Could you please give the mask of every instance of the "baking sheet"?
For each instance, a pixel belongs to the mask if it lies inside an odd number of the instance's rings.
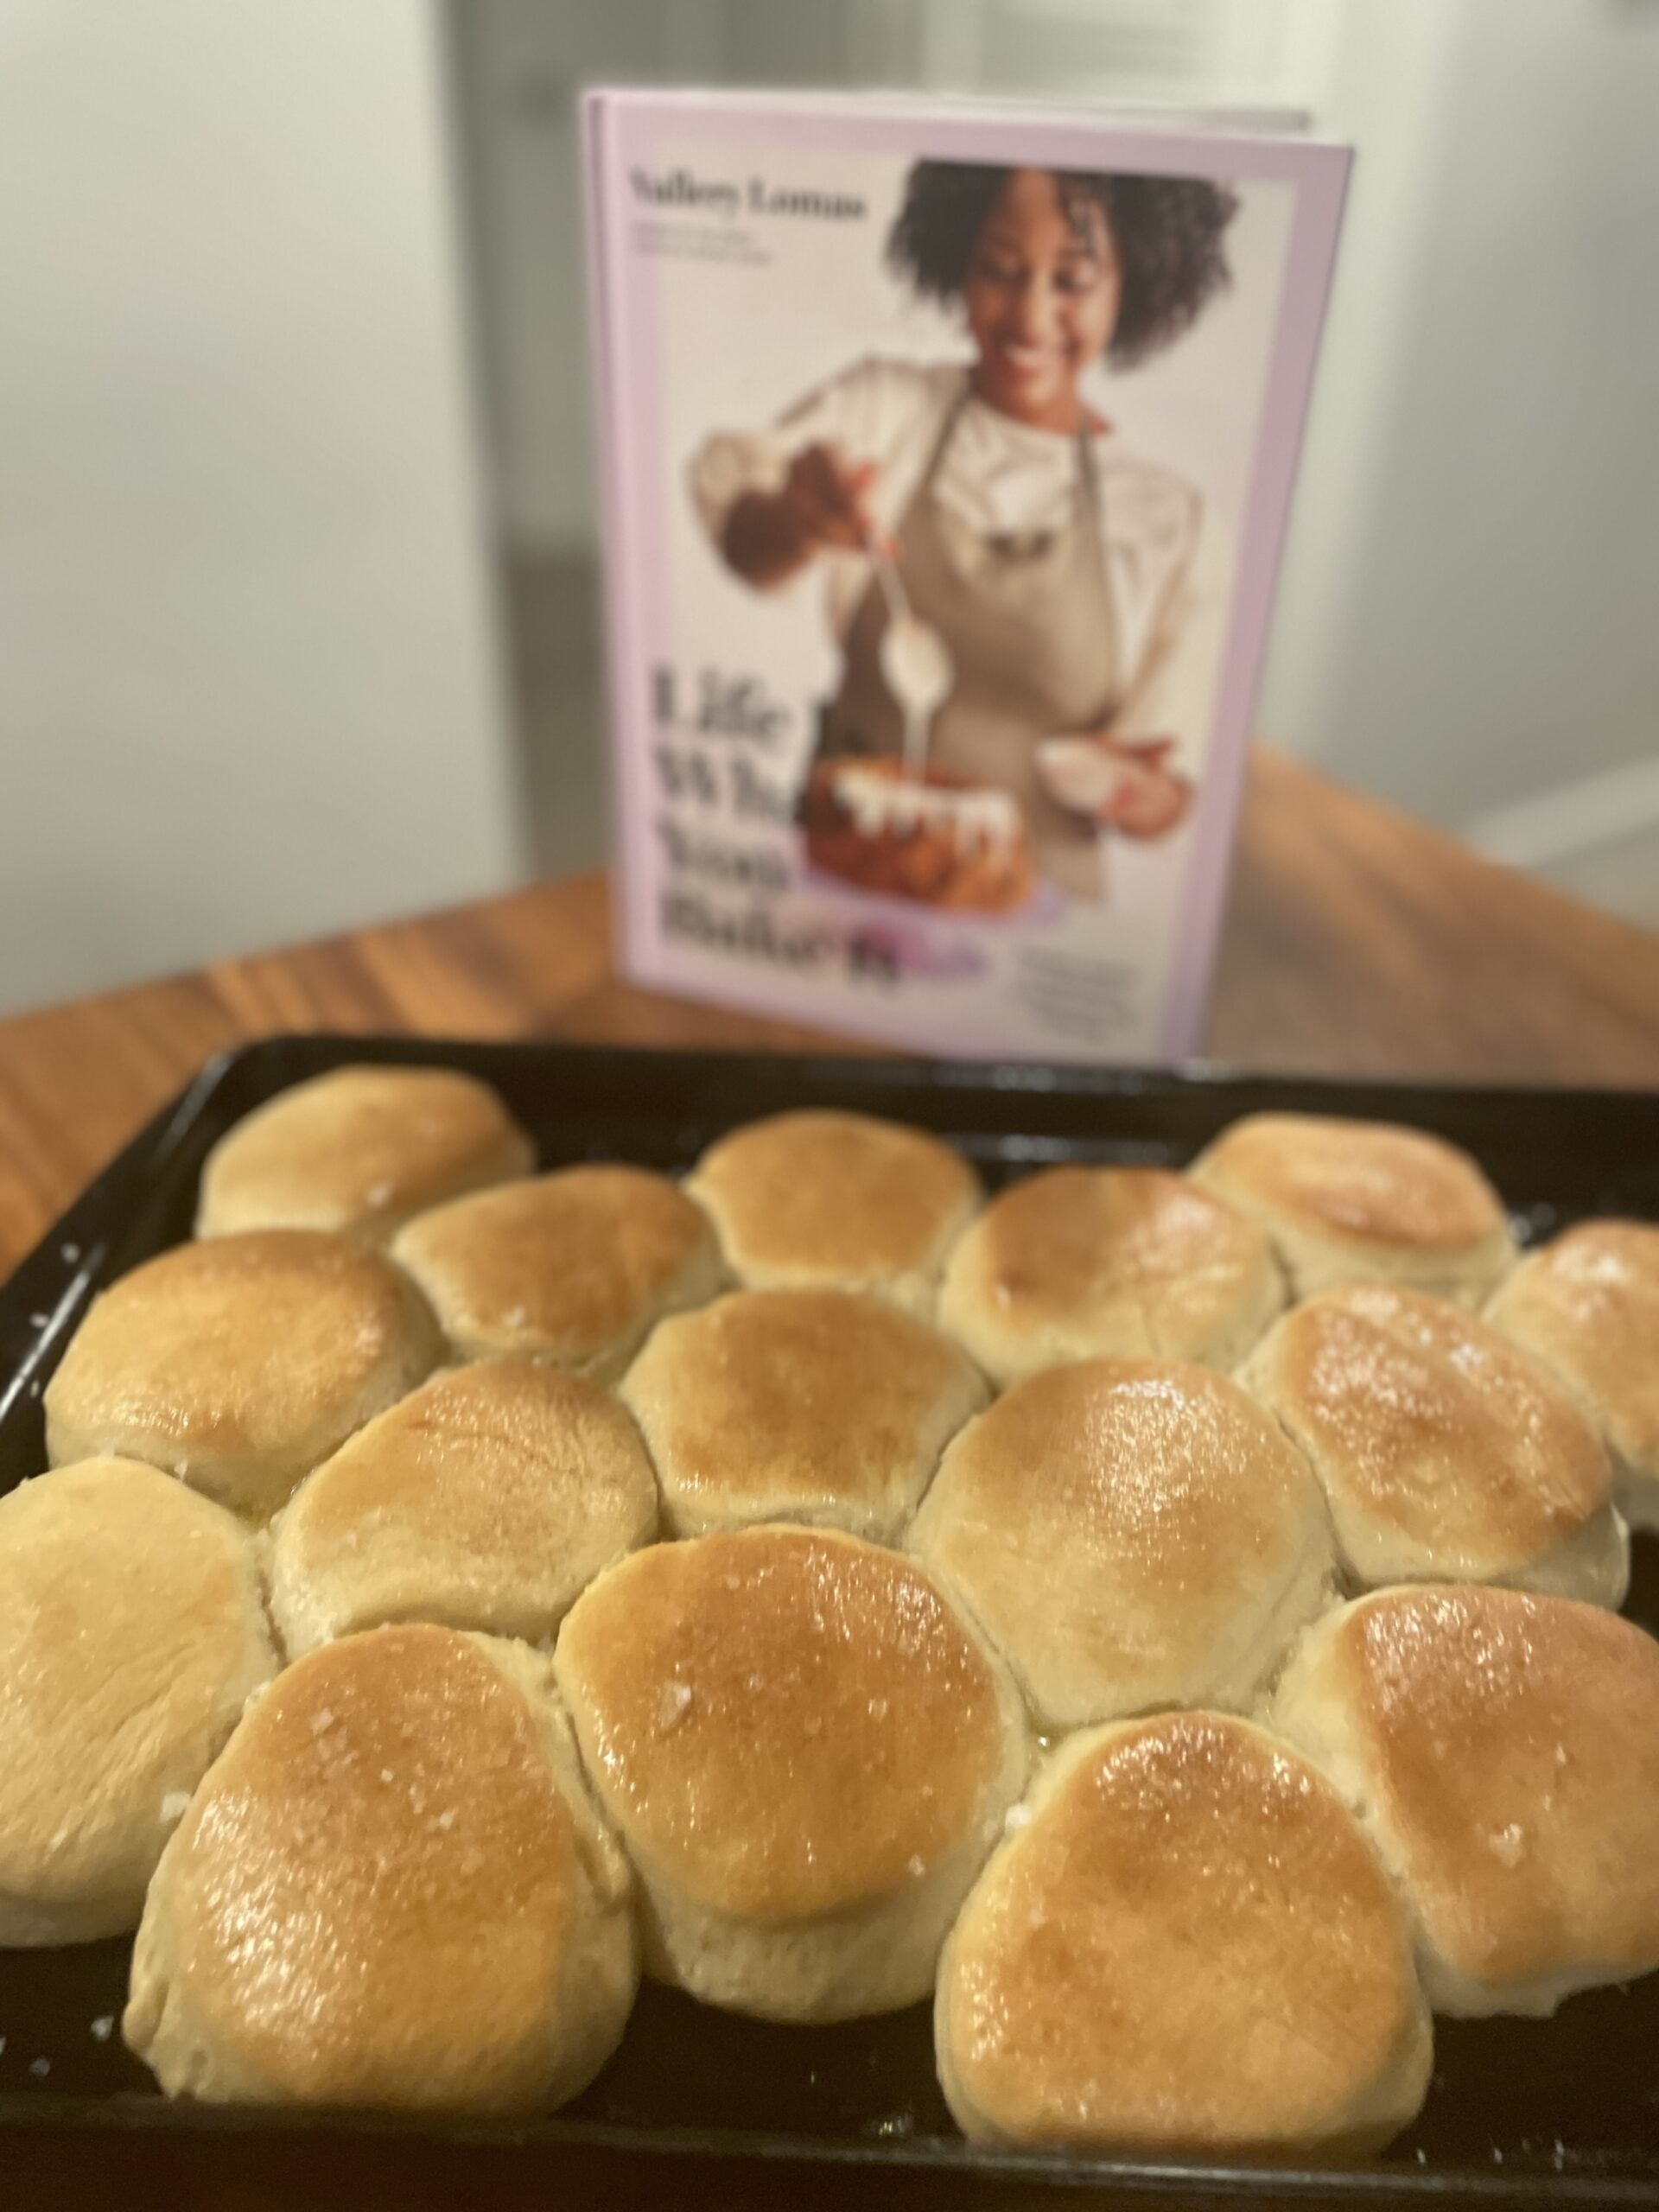
[[[582,2099],[550,2120],[511,2126],[168,2106],[118,2040],[130,1946],[125,1940],[53,1951],[0,1951],[0,2152],[41,2130],[97,2133],[101,2173],[119,2174],[123,2145],[172,2138],[174,2164],[246,2160],[257,2137],[282,2138],[282,2157],[337,2174],[341,2132],[391,2153],[417,2138],[486,2183],[492,2157],[569,2183],[580,2168],[603,2202],[625,2184],[630,2202],[720,2202],[721,2182],[747,2202],[789,2201],[800,2190],[856,2191],[860,2205],[1019,2202],[1087,2181],[1122,2202],[1173,2196],[1178,2202],[1522,2202],[1659,2205],[1659,1978],[1574,1997],[1552,2021],[1436,2022],[1436,2072],[1425,2112],[1381,2161],[1348,2171],[1255,2172],[990,2154],[965,2146],[950,2121],[933,2074],[928,2007],[829,2029],[785,2029],[728,2017],[646,1985],[620,2053]],[[0,1291],[0,1491],[44,1465],[40,1391],[95,1289],[189,1232],[198,1170],[207,1148],[238,1116],[291,1083],[351,1060],[456,1065],[493,1082],[538,1141],[543,1166],[612,1157],[678,1171],[719,1132],[757,1115],[805,1103],[843,1106],[908,1120],[957,1142],[994,1185],[1039,1165],[1080,1160],[1181,1164],[1239,1113],[1275,1107],[1396,1118],[1441,1132],[1479,1157],[1529,1242],[1594,1211],[1659,1218],[1659,1099],[1643,1093],[1454,1089],[1192,1074],[1110,1074],[1059,1068],[955,1068],[916,1063],[295,1037],[255,1046],[213,1065],[111,1166]],[[1627,1613],[1659,1630],[1659,1541],[1640,1538]]]

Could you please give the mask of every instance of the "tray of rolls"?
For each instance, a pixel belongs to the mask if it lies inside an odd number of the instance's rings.
[[[216,1063],[91,1188],[0,1294],[0,2131],[300,2142],[401,2139],[569,2177],[587,2157],[642,2201],[697,2172],[733,2202],[787,2202],[790,2177],[918,2205],[1087,2182],[1123,2197],[1659,2202],[1659,1103],[1633,1093],[1540,1092],[316,1038],[275,1039]]]

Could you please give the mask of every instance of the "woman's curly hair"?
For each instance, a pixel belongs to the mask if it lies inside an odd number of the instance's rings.
[[[1085,223],[1090,209],[1099,208],[1115,243],[1122,273],[1122,304],[1107,354],[1116,365],[1129,365],[1167,344],[1188,327],[1211,297],[1231,281],[1223,237],[1239,205],[1235,193],[1211,180],[1128,174],[1054,172],[1063,203],[1075,224]],[[887,244],[887,262],[924,296],[950,301],[963,290],[980,232],[1013,171],[1002,167],[925,160],[913,164]]]

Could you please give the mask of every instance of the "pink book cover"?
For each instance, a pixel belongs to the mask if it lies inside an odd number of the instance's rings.
[[[584,109],[589,264],[601,449],[620,936],[626,973],[652,986],[948,1056],[1157,1064],[1195,1051],[1222,914],[1250,723],[1351,159],[1347,148],[1228,125],[890,98],[594,90]]]

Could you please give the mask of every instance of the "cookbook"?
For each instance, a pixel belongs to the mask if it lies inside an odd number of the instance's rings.
[[[1249,727],[1349,168],[1346,148],[1235,124],[880,97],[595,90],[586,97],[584,143],[601,470],[620,944],[626,971],[643,983],[944,1055],[1157,1064],[1196,1049],[1220,924]]]

